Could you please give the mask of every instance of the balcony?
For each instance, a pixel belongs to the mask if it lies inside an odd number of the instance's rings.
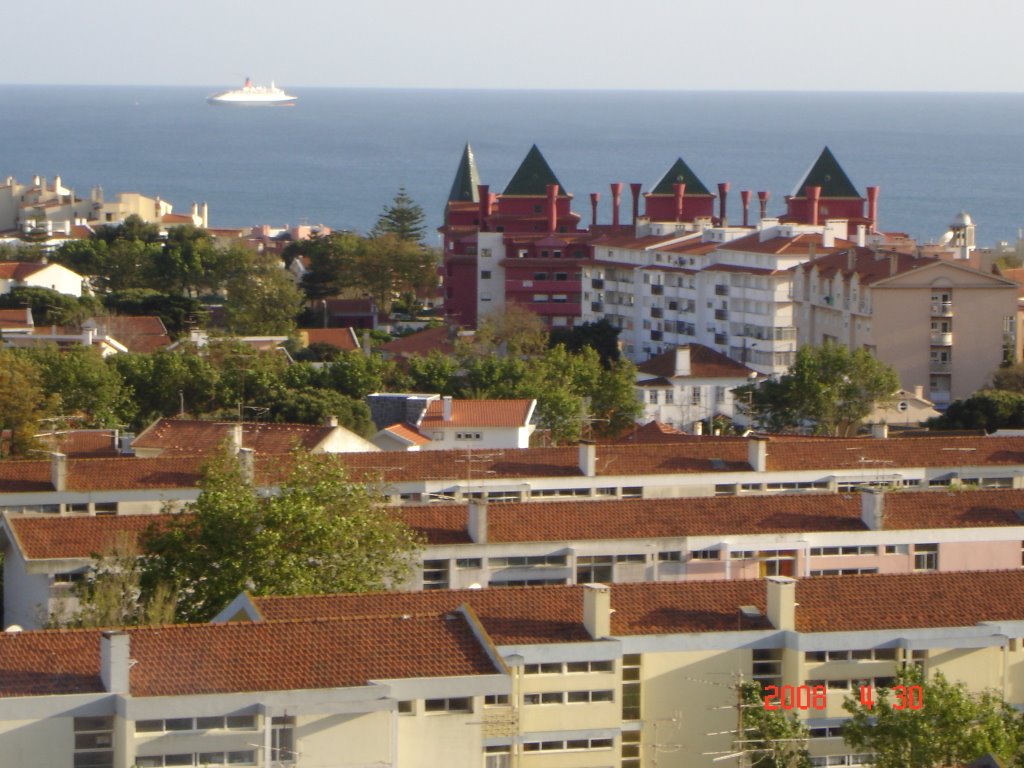
[[[652,307],[650,314],[652,318],[663,318],[664,314],[664,310],[658,307]]]
[[[929,391],[928,399],[938,405],[945,405],[951,403],[951,394],[949,390],[941,389],[933,389]]]
[[[581,304],[577,302],[549,302],[547,303],[533,303],[529,304],[529,309],[536,314],[544,317],[553,316],[579,317],[582,309]]]
[[[663,341],[663,331],[653,330],[650,333],[651,341]]]
[[[657,284],[652,284],[650,287],[650,291],[652,295],[659,296],[663,295],[664,291],[663,285]]]
[[[591,286],[595,289],[604,289],[604,279],[594,278],[591,281]]]
[[[953,316],[952,302],[942,301],[933,301],[931,304],[931,316]]]
[[[932,331],[930,335],[930,344],[936,346],[951,346],[953,343],[953,332],[944,332]]]
[[[591,311],[597,313],[602,313],[604,310],[604,303],[599,301],[595,301],[590,303]]]
[[[716,320],[728,320],[729,315],[727,309],[716,309],[714,312],[714,316]]]
[[[578,292],[581,288],[579,279],[562,281],[550,280],[528,280],[506,279],[506,290],[511,293],[529,292],[534,293],[555,293]]]
[[[931,360],[929,366],[929,372],[932,374],[948,374],[952,373],[952,363],[947,361],[939,361]]]
[[[720,296],[729,296],[729,285],[715,284],[715,295]]]

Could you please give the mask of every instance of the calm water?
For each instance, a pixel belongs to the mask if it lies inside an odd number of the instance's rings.
[[[537,143],[565,188],[576,196],[575,208],[589,221],[589,191],[602,193],[600,220],[610,221],[608,182],[642,182],[646,192],[681,155],[710,189],[719,181],[731,181],[730,219],[739,221],[739,189],[770,190],[769,214],[781,213],[783,196],[791,192],[825,144],[831,147],[857,188],[879,184],[881,227],[928,239],[938,238],[959,209],[973,214],[982,244],[1014,239],[1024,223],[1024,95],[849,94],[633,92],[517,92],[291,89],[300,98],[296,108],[258,109],[210,108],[203,98],[216,89],[1,86],[0,91],[0,176],[59,175],[82,196],[96,183],[109,195],[126,190],[158,195],[185,211],[192,201],[209,201],[212,225],[323,223],[334,227],[367,230],[401,185],[422,205],[432,226],[438,225],[464,142],[473,143],[483,182],[500,192],[532,144]],[[628,215],[628,186],[622,215]]]

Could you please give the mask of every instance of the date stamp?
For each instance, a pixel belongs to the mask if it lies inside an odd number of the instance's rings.
[[[821,710],[826,708],[828,699],[828,689],[823,685],[811,686],[785,686],[769,685],[764,688],[764,710]],[[890,688],[896,697],[892,706],[893,710],[921,710],[925,704],[922,686],[911,686],[897,685]],[[870,685],[860,685],[859,690],[859,703],[872,710],[875,704],[874,687]]]

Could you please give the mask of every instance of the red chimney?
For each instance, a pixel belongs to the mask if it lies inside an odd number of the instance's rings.
[[[492,199],[489,192],[489,185],[482,184],[477,187],[479,199],[479,227],[480,231],[488,231],[487,219],[491,216],[492,212],[491,206],[492,204]]]
[[[743,213],[743,227],[749,227],[749,208],[752,194],[750,190],[741,190],[740,194]]]
[[[760,219],[763,219],[767,217],[767,205],[771,194],[767,191],[760,191],[757,193],[758,197],[760,210]]]
[[[547,219],[548,233],[553,234],[557,229],[557,200],[559,189],[559,185],[555,184],[546,185],[547,199]]]
[[[813,226],[818,225],[821,186],[806,186],[805,191],[808,206],[807,211],[808,223]]]
[[[639,215],[639,202],[641,193],[642,185],[641,183],[631,183],[630,187],[632,195],[632,222],[635,227]]]
[[[877,210],[879,186],[869,186],[867,189],[868,213],[867,217],[870,221],[870,232],[877,232]]]
[[[719,214],[720,226],[727,226],[727,217],[726,213],[727,207],[727,198],[730,187],[729,182],[722,182],[718,184],[719,198]]]
[[[623,186],[621,182],[610,183],[610,185],[612,196],[613,220],[612,225],[617,228],[620,226],[620,212],[621,194]]]
[[[686,185],[683,183],[675,183],[673,186],[674,191],[675,209],[675,221],[679,222],[683,221],[683,214],[684,198]]]
[[[592,227],[596,227],[598,215],[598,206],[600,199],[600,194],[598,193],[594,192],[590,194],[590,199],[592,211]]]

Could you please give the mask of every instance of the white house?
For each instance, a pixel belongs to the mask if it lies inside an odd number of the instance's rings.
[[[50,289],[61,293],[80,297],[82,293],[83,277],[59,264],[53,264],[22,262],[0,262],[0,294],[8,294],[15,287],[37,287]]]
[[[528,448],[530,436],[536,428],[531,422],[536,405],[536,399],[502,400],[456,400],[449,396],[414,394],[379,394],[368,395],[371,412],[380,430],[370,441],[384,450],[427,450]]]

